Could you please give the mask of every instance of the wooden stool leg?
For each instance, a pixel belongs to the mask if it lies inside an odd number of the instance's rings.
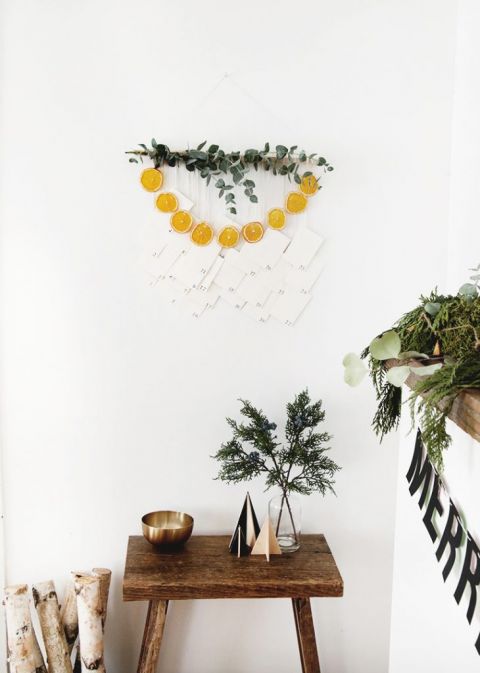
[[[311,610],[310,600],[307,598],[292,598],[292,602],[295,620],[302,669],[302,673],[320,673],[320,667],[316,643],[314,627]]]
[[[149,604],[145,627],[138,666],[137,673],[155,673],[161,644],[165,623],[168,605],[168,601],[158,600],[160,601],[150,601]]]

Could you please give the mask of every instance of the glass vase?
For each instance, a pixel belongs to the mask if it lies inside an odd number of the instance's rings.
[[[301,520],[301,504],[299,498],[294,495],[281,493],[270,500],[269,505],[269,516],[279,545],[283,553],[296,552],[300,546]]]

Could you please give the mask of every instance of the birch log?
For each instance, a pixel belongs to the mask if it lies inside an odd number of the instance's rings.
[[[6,618],[7,632],[8,659],[11,673],[47,673],[44,661],[32,624],[29,605],[27,585],[13,585],[5,588],[5,597],[4,601]]]
[[[38,614],[47,656],[48,673],[72,673],[72,667],[67,643],[60,616],[60,611],[56,592],[53,581],[47,581],[35,584],[32,588],[35,605]]]
[[[82,666],[82,672],[94,670],[100,673],[105,673],[102,618],[102,602],[100,585],[101,581],[99,577],[91,576],[81,576],[75,578],[75,590],[77,601],[77,607],[79,627],[80,650]]]
[[[100,579],[100,601],[102,624],[103,632],[105,629],[105,624],[107,615],[107,611],[109,591],[111,578],[111,570],[104,568],[93,568],[92,574]]]
[[[64,631],[69,653],[70,655],[71,653],[78,635],[78,620],[76,598],[73,580],[68,586],[64,601],[60,613],[62,625]]]

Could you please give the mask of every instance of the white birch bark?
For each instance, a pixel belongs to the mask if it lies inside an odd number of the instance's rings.
[[[93,670],[99,673],[105,673],[102,616],[102,602],[100,585],[101,581],[99,577],[91,576],[77,576],[75,580],[75,590],[77,601],[77,607],[79,628],[80,650],[82,666],[82,673]]]
[[[67,643],[69,654],[71,654],[78,635],[78,620],[76,598],[73,580],[68,586],[64,601],[61,610],[61,621]]]
[[[53,580],[34,584],[32,588],[36,610],[38,614],[47,656],[48,673],[72,673],[72,667],[67,643],[60,616],[60,610]]]
[[[6,618],[8,657],[11,673],[48,673],[45,665],[32,624],[29,603],[27,585],[13,585],[5,588],[5,597],[4,601]]]
[[[92,574],[100,579],[100,592],[102,627],[105,631],[105,625],[107,614],[108,601],[110,584],[111,580],[111,570],[104,568],[93,568]]]

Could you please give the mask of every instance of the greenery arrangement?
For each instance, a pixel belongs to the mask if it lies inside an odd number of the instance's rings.
[[[361,358],[351,353],[344,358],[346,383],[357,386],[366,372],[360,359],[368,360],[368,367],[379,404],[371,425],[382,440],[385,434],[398,427],[402,404],[402,385],[413,370],[419,377],[409,398],[413,424],[418,414],[424,442],[430,458],[440,471],[443,466],[443,453],[452,441],[446,429],[446,420],[456,397],[463,389],[480,387],[480,265],[477,265],[469,283],[464,284],[456,295],[440,295],[435,289],[429,296],[420,298],[420,303],[416,308],[402,316],[389,331],[374,339],[362,353]],[[396,361],[394,367],[390,366],[392,359]]]
[[[218,479],[233,483],[249,480],[261,475],[265,475],[267,489],[273,486],[278,486],[285,497],[292,492],[308,495],[316,491],[324,494],[328,491],[334,492],[334,475],[341,468],[325,454],[330,448],[324,445],[332,439],[331,435],[326,432],[319,433],[314,430],[325,418],[321,400],[312,403],[308,391],[304,390],[290,403],[286,405],[287,417],[285,428],[285,443],[280,442],[276,433],[277,425],[269,420],[262,410],[257,409],[248,401],[242,400],[241,414],[247,419],[249,423],[239,423],[228,417],[227,421],[234,434],[229,441],[225,442],[213,457],[221,463]]]
[[[313,175],[311,171],[300,171],[301,167],[307,164],[322,167],[324,171],[332,171],[333,167],[323,158],[316,153],[308,154],[303,150],[298,150],[298,146],[287,147],[283,145],[276,145],[275,150],[271,151],[268,141],[262,150],[252,148],[244,151],[225,151],[215,143],[206,148],[207,141],[200,143],[196,149],[187,149],[180,151],[172,151],[167,145],[152,139],[150,148],[144,143],[139,144],[140,149],[131,150],[125,153],[132,155],[128,160],[134,163],[143,162],[143,158],[147,157],[153,161],[155,169],[165,164],[171,167],[183,164],[188,171],[197,171],[207,184],[215,177],[215,186],[219,191],[219,198],[224,197],[228,212],[236,214],[236,200],[234,186],[243,187],[243,194],[253,203],[258,203],[258,198],[255,193],[256,183],[248,176],[252,168],[256,171],[260,168],[273,173],[273,175],[285,176],[300,185],[302,178]],[[233,184],[229,184],[230,178]]]

